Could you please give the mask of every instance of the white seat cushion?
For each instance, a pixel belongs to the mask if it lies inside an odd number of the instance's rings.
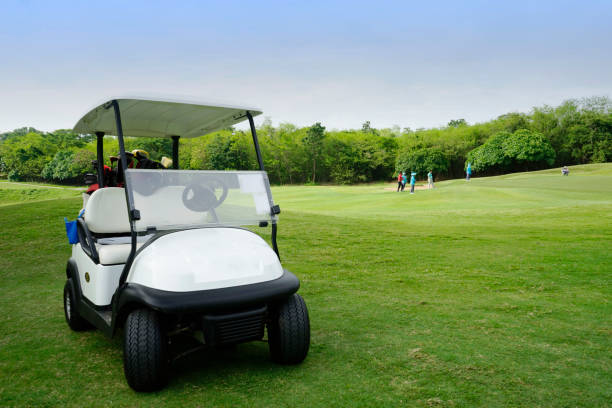
[[[95,233],[121,233],[130,232],[130,226],[124,189],[115,187],[106,187],[95,191],[88,200],[85,209],[84,218],[89,230]]]
[[[96,247],[99,257],[100,264],[107,265],[124,264],[129,256],[131,245],[129,244],[104,245],[96,244]],[[137,249],[141,247],[143,244],[142,242],[137,244]]]

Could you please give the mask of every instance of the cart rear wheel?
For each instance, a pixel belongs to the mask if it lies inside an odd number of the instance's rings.
[[[71,279],[67,279],[64,289],[64,308],[65,316],[67,323],[72,330],[77,331],[83,331],[92,328],[91,324],[82,317],[79,314],[76,307],[77,305],[75,299],[73,295],[74,291],[73,284]]]
[[[159,314],[149,309],[136,309],[127,316],[125,327],[124,350],[124,372],[128,383],[135,391],[153,391],[163,388],[167,381],[167,370],[168,364],[166,335],[163,329]]]
[[[308,353],[310,341],[310,329],[308,311],[305,303],[302,297],[298,294],[294,294],[280,305],[273,314],[271,321],[268,325],[268,338],[270,351],[272,360],[281,364],[297,364],[303,361]]]

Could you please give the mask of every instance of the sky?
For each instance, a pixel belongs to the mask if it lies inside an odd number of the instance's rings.
[[[28,125],[46,131],[72,127],[86,111],[103,101],[120,96],[161,96],[253,106],[265,111],[257,120],[258,124],[267,116],[276,124],[287,122],[306,127],[318,121],[329,129],[359,128],[368,119],[375,128],[396,126],[415,128],[444,126],[451,119],[464,118],[470,123],[486,121],[511,111],[528,112],[533,106],[558,105],[565,99],[612,95],[612,1],[335,1],[105,1],[101,2],[4,0],[0,12],[0,132]]]

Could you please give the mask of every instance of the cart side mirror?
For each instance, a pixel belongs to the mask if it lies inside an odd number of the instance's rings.
[[[84,179],[85,185],[89,185],[96,184],[97,182],[97,177],[96,175],[91,173],[87,173],[86,175],[85,173]]]

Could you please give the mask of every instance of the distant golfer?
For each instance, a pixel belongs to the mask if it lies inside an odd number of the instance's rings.
[[[407,174],[405,171],[403,174],[402,180],[402,184],[401,191],[403,192],[405,187],[407,183]]]
[[[403,181],[402,172],[399,172],[397,180],[398,182],[397,192],[401,191],[400,190],[400,189],[403,190]]]
[[[416,179],[415,180],[416,173],[414,172],[411,173],[410,183],[411,187],[410,192],[412,194],[414,194],[414,191]]]
[[[466,171],[466,181],[470,181],[471,173],[471,163],[468,162],[467,168]]]
[[[566,166],[565,165],[562,169],[562,175],[564,176],[568,176],[569,174],[569,168]]]
[[[431,170],[430,170],[427,175],[428,179],[428,187],[429,189],[433,189],[434,188],[433,179],[433,175]]]

